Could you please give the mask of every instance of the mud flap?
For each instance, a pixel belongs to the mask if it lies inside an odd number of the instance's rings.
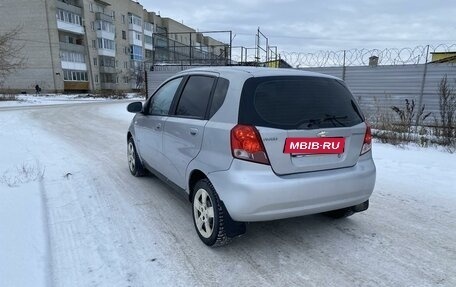
[[[219,202],[223,205],[223,209],[226,211],[225,219],[224,217],[225,229],[226,235],[230,238],[236,237],[245,234],[246,230],[246,224],[243,222],[234,221],[231,217],[224,204],[223,201]]]

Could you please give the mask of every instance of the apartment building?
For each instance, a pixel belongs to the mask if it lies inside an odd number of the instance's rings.
[[[65,92],[111,90],[126,90],[139,89],[143,85],[145,64],[161,60],[165,62],[181,60],[200,52],[209,58],[222,54],[226,57],[227,45],[198,33],[193,29],[169,18],[163,18],[153,12],[148,11],[138,2],[127,0],[3,0],[0,4],[0,34],[18,26],[23,27],[18,42],[25,44],[22,52],[26,58],[26,66],[7,78],[1,88],[25,91],[32,91],[37,83],[45,92]]]

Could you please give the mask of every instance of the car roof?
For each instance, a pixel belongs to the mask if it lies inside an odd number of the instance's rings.
[[[181,72],[178,74],[184,74],[194,72],[212,72],[219,73],[222,77],[224,73],[225,74],[249,74],[253,77],[278,76],[301,76],[320,77],[336,79],[340,80],[339,78],[324,74],[306,71],[301,70],[297,69],[283,68],[270,68],[260,67],[238,66],[213,66],[211,67],[204,67],[192,68]]]

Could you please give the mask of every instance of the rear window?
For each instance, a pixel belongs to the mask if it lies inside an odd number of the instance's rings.
[[[344,84],[336,79],[316,77],[290,76],[270,77],[250,78],[245,83],[242,92],[239,115],[239,123],[243,124],[283,129],[311,129],[352,126],[363,122],[363,118],[351,94]]]

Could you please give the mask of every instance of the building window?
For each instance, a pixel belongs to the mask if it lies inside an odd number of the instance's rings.
[[[122,23],[125,24],[126,20],[126,19],[125,15],[122,15]]]
[[[135,38],[136,40],[141,41],[141,34],[136,32],[135,33]]]
[[[132,61],[133,60],[138,61],[142,61],[143,59],[142,47],[135,45],[131,45],[130,48],[131,53],[130,53]]]
[[[111,15],[114,21],[115,19],[115,11],[113,11],[112,10]]]
[[[64,76],[64,80],[67,81],[84,81],[84,82],[88,81],[88,79],[87,72],[85,71],[64,70],[63,69]]]
[[[112,40],[102,38],[98,38],[98,48],[100,49],[115,50],[115,42]]]
[[[99,81],[99,76],[97,75],[95,75],[95,82],[98,83]]]
[[[97,58],[93,58],[94,67],[95,66],[97,66],[98,59]]]
[[[101,73],[100,75],[100,79],[102,83],[116,83],[116,78],[115,74],[105,73]]]
[[[66,62],[81,63],[85,63],[85,59],[83,54],[81,53],[66,51],[61,51],[61,60]]]
[[[100,66],[106,67],[110,67],[115,68],[115,58],[113,57],[104,56],[100,56],[99,58]]]
[[[126,31],[122,31],[122,39],[126,40]]]
[[[94,12],[93,8],[93,4],[91,3],[89,3],[89,10],[92,12]]]
[[[153,51],[151,50],[147,50],[146,48],[145,53],[145,58],[149,59],[153,57]]]
[[[129,52],[129,51],[128,47],[124,47],[124,54],[128,54]]]
[[[92,47],[95,48],[96,48],[96,40],[92,40]]]
[[[130,18],[129,20],[130,24],[139,25],[137,26],[142,26],[142,19],[139,17],[134,15],[130,15],[129,18]]]
[[[65,10],[59,9],[57,9],[56,18],[60,21],[73,24],[80,26],[82,26],[82,20],[81,16]]]
[[[106,21],[100,20],[99,19],[96,23],[96,26],[97,30],[101,30],[112,33],[115,33],[115,26],[111,23]]]
[[[127,69],[128,69],[128,62],[124,62],[124,68]]]
[[[94,31],[95,31],[95,25],[93,21],[90,22],[91,30]]]
[[[144,30],[149,31],[153,31],[153,24],[148,22],[144,22]]]
[[[145,35],[144,36],[144,41],[147,45],[148,44],[152,45],[153,43],[153,38],[151,36]]]
[[[96,12],[99,12],[104,14],[105,12],[105,7],[97,4],[95,4],[95,8]]]

